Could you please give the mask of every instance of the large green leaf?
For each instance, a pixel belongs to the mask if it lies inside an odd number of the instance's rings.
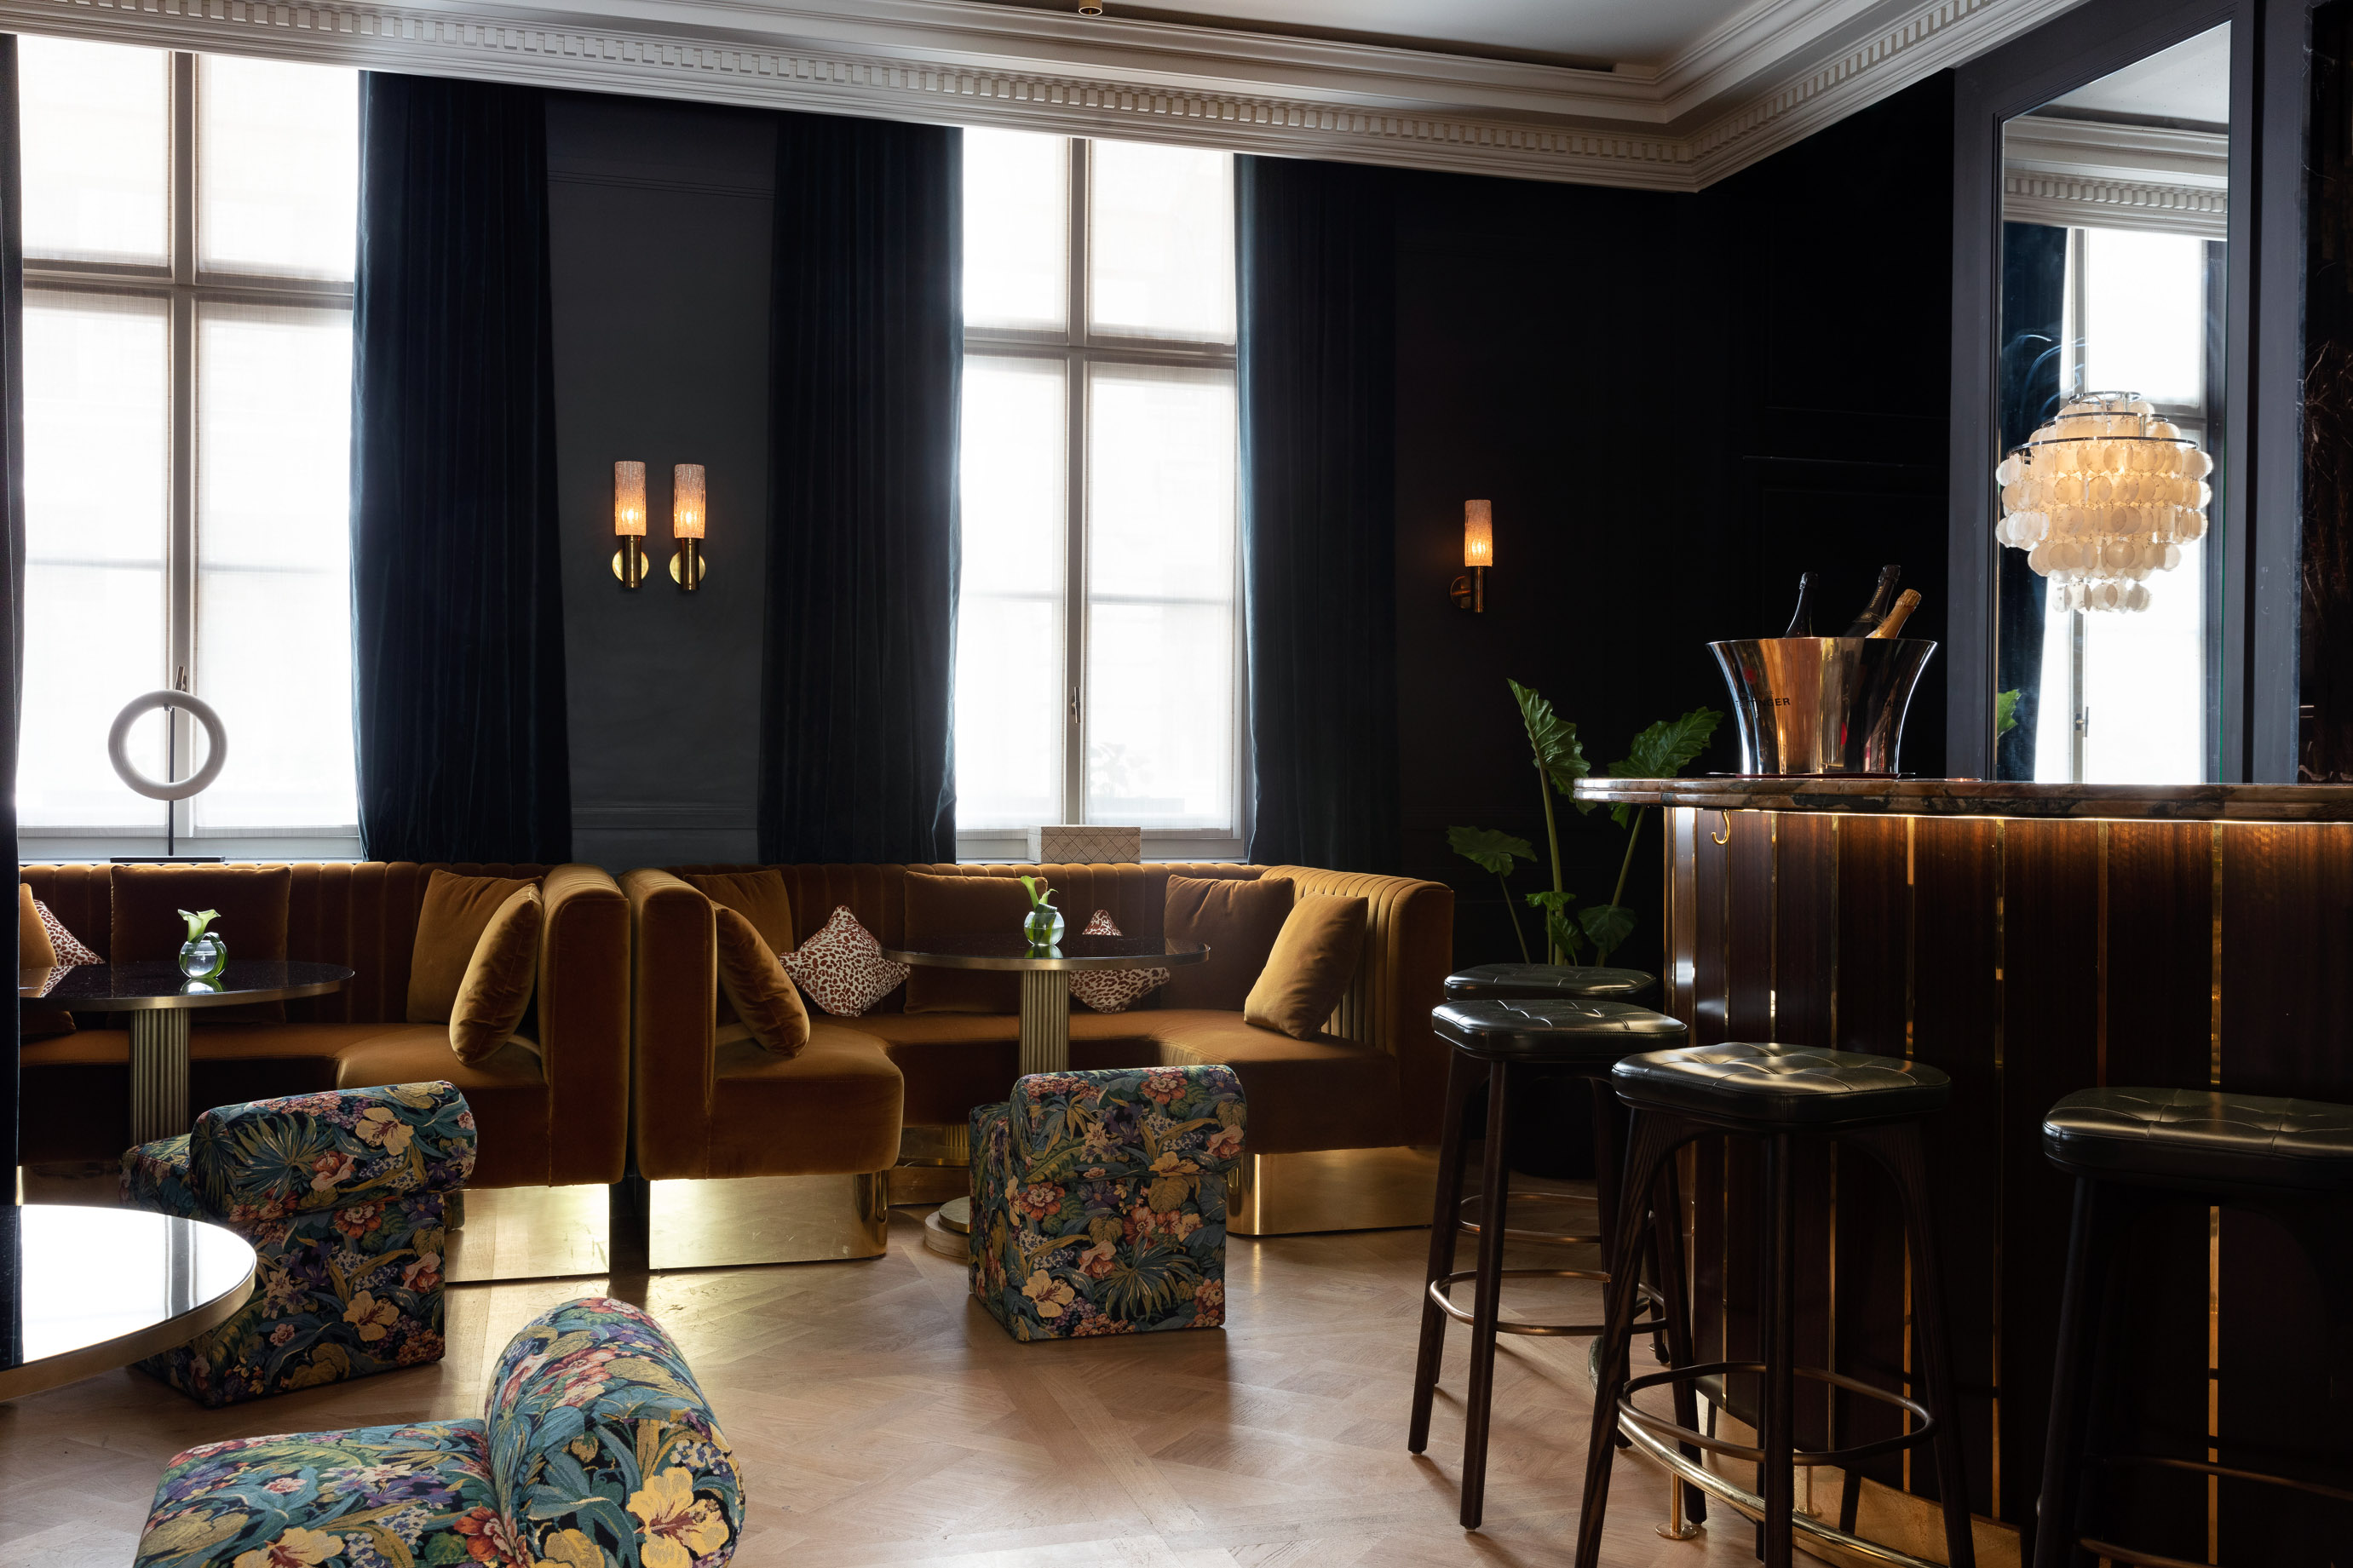
[[[1581,958],[1582,933],[1571,912],[1575,894],[1546,889],[1524,894],[1526,904],[1544,910],[1548,944],[1571,963]]]
[[[2016,708],[2021,695],[2021,688],[1998,693],[1996,709],[1997,725],[1997,737],[2006,734],[2017,726]]]
[[[1725,715],[1704,706],[1675,719],[1658,721],[1633,737],[1628,756],[1609,767],[1610,776],[1628,778],[1662,778],[1675,776],[1704,752]],[[1620,804],[1612,809],[1612,817],[1621,828],[1630,821],[1633,808]]]
[[[1448,840],[1451,849],[1497,877],[1508,877],[1517,859],[1535,859],[1535,853],[1529,841],[1495,829],[1452,826],[1448,829]]]
[[[1610,952],[1622,944],[1633,932],[1635,922],[1633,911],[1618,905],[1594,905],[1578,911],[1578,921],[1587,938],[1591,941],[1597,952],[1597,963],[1607,963]]]
[[[1518,704],[1536,762],[1547,783],[1565,798],[1571,795],[1575,780],[1589,775],[1590,766],[1584,755],[1575,725],[1559,718],[1549,700],[1514,680],[1507,681]]]

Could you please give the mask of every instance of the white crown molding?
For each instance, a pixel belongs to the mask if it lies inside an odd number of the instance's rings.
[[[2046,174],[2005,174],[2003,216],[2006,220],[2045,225],[2162,232],[2219,241],[2227,237],[2227,194],[2208,187],[2144,182],[2118,182],[2082,179]]]
[[[2010,121],[2004,138],[2004,216],[2013,221],[2174,233],[2212,239],[2226,238],[2229,187],[2228,137],[2224,132],[2107,123],[2031,114]]]
[[[1695,190],[1921,79],[2003,42],[2081,0],[1758,0],[1665,66],[1603,72],[1166,23],[1095,19],[958,0],[575,0],[563,11],[518,0],[460,6],[439,0],[281,4],[255,0],[0,0],[0,26],[37,33],[712,103],[1171,142],[1250,152],[1546,180],[1668,190]]]

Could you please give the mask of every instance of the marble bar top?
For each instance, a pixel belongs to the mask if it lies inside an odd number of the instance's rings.
[[[2053,819],[2167,820],[2265,823],[2353,823],[2353,784],[2253,784],[2122,785],[1849,776],[1711,776],[1659,779],[1588,778],[1575,783],[1576,798],[1600,803],[1758,811]]]

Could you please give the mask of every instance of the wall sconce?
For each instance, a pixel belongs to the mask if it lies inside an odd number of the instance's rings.
[[[674,467],[673,536],[678,547],[670,563],[670,574],[683,592],[696,591],[706,571],[702,553],[706,521],[706,491],[705,470],[700,464],[679,464]]]
[[[620,546],[612,560],[612,571],[627,590],[640,587],[645,573],[645,555],[642,543],[648,519],[645,465],[638,461],[617,461],[614,466],[614,531]]]
[[[1471,500],[1464,502],[1463,562],[1467,572],[1454,579],[1449,592],[1458,608],[1475,613],[1483,613],[1484,577],[1487,567],[1493,563],[1492,503],[1485,500]]]

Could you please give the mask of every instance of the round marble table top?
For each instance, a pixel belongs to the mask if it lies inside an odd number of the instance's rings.
[[[226,1321],[243,1306],[253,1291],[256,1254],[243,1238],[218,1226],[141,1211],[60,1205],[0,1206],[0,1399],[13,1399],[124,1364],[182,1344]]]
[[[315,995],[333,992],[354,976],[352,968],[324,963],[231,959],[218,976],[202,982],[186,978],[174,963],[164,961],[20,970],[20,1000],[79,1012],[111,1012],[229,1005]]]
[[[929,941],[919,946],[883,949],[883,955],[893,962],[934,967],[997,971],[1095,971],[1179,966],[1204,962],[1210,949],[1205,944],[1140,937],[1066,934],[1057,947],[1033,948],[1019,934],[965,936]]]

